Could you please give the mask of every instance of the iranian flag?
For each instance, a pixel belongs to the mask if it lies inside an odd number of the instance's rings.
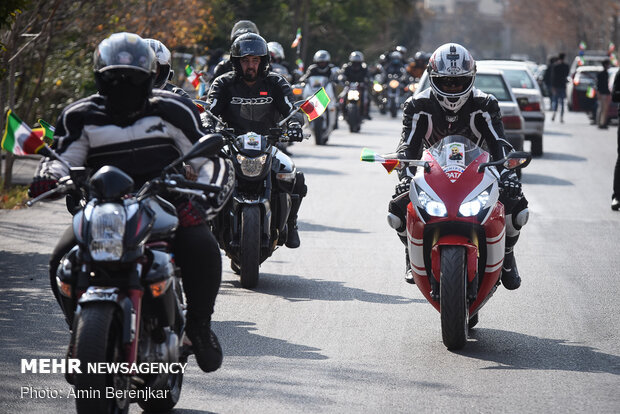
[[[296,36],[294,40],[291,45],[291,48],[296,48],[299,44],[302,37],[301,32],[301,28],[298,28],[297,31]]]
[[[330,101],[330,99],[326,92],[324,88],[322,88],[313,95],[300,106],[300,108],[307,116],[310,122],[322,115]]]
[[[360,157],[361,161],[368,162],[377,162],[381,163],[388,173],[390,173],[400,165],[399,159],[387,159],[373,151],[367,148],[363,148],[362,152]]]
[[[200,83],[200,77],[198,73],[189,65],[186,65],[185,69],[186,77],[187,75],[187,79],[197,90]]]
[[[16,155],[38,154],[45,147],[45,143],[41,140],[45,133],[42,127],[37,131],[33,131],[10,110],[7,112],[6,128],[1,143],[3,149]]]

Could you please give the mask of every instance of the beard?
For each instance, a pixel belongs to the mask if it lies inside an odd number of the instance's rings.
[[[257,71],[253,69],[246,69],[243,74],[243,79],[249,82],[253,82],[257,80]]]

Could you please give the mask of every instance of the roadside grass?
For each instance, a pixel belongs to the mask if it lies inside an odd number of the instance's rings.
[[[14,186],[6,190],[3,189],[3,181],[4,180],[0,179],[0,209],[19,209],[25,207],[25,202],[29,199],[28,194],[28,186]]]

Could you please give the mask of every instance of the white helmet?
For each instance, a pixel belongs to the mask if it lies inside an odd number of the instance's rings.
[[[476,71],[475,61],[467,49],[460,45],[455,43],[447,43],[437,48],[430,58],[427,69],[432,90],[435,96],[442,107],[449,111],[456,112],[461,108],[470,96],[474,83]]]
[[[313,58],[313,62],[316,63],[320,63],[325,62],[330,63],[331,59],[330,53],[325,50],[319,50],[314,54]]]
[[[272,59],[284,59],[285,57],[284,49],[280,43],[272,41],[267,43],[268,49]]]
[[[171,54],[169,50],[161,41],[154,39],[145,39],[155,53],[156,57],[158,72],[154,84],[154,88],[162,88],[168,80],[172,78],[174,72],[171,68]]]

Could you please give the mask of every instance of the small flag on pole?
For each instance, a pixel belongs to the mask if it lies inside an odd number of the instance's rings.
[[[189,65],[186,65],[185,69],[186,77],[187,75],[187,80],[193,85],[195,89],[198,89],[200,82],[200,77],[198,73]]]
[[[44,135],[44,131],[35,132],[29,128],[27,124],[22,121],[10,110],[7,112],[6,127],[1,143],[3,149],[16,155],[38,154],[45,147],[45,143],[41,140]]]
[[[581,50],[585,50],[587,47],[586,43],[584,42],[586,41],[581,41],[579,44],[579,49]]]
[[[608,54],[610,54],[614,52],[615,50],[615,44],[612,42],[610,42],[608,46]]]
[[[400,163],[398,159],[387,159],[383,157],[375,152],[367,148],[363,148],[362,152],[360,157],[361,161],[368,162],[377,162],[381,163],[384,168],[390,173],[395,169],[399,167]]]
[[[330,101],[330,99],[326,92],[324,88],[322,88],[304,102],[300,107],[300,108],[307,116],[310,122],[322,115],[326,109]]]
[[[296,48],[299,44],[300,41],[302,37],[301,32],[301,28],[298,28],[297,31],[296,36],[294,40],[291,45],[291,48]]]
[[[591,99],[595,97],[596,96],[596,92],[594,88],[592,86],[588,86],[587,90],[586,91],[586,97],[587,97]]]

